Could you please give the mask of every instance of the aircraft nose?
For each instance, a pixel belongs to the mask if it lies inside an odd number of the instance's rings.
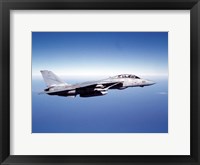
[[[147,85],[152,85],[157,84],[155,82],[151,81],[148,80],[147,83]]]

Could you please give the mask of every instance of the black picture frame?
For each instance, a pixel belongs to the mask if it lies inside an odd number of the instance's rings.
[[[1,164],[68,164],[141,164],[153,164],[157,163],[162,165],[167,164],[191,164],[195,165],[200,164],[200,132],[199,128],[200,124],[199,101],[198,103],[200,91],[199,89],[200,75],[200,71],[198,65],[200,65],[199,50],[200,52],[200,4],[199,0],[98,0],[94,1],[90,0],[0,0],[0,74],[0,139],[0,160]],[[46,156],[48,155],[38,156],[10,155],[10,10],[68,10],[79,9],[83,10],[86,9],[105,10],[109,9],[116,10],[141,10],[190,10],[190,24],[191,30],[190,34],[191,40],[191,61],[190,84],[191,120],[191,130],[190,134],[191,140],[190,144],[191,148],[191,156],[186,156],[182,155],[176,156],[172,155],[166,156],[142,156],[144,155],[136,156],[87,156],[83,155],[79,156],[74,155],[72,156]]]

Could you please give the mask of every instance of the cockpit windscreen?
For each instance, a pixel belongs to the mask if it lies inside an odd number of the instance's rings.
[[[121,74],[123,75],[118,75],[114,77],[116,78],[128,78],[141,79],[137,76],[128,74]]]

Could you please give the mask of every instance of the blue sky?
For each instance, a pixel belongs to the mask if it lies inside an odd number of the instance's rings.
[[[35,133],[168,133],[168,38],[168,32],[32,32],[32,72],[33,76],[32,83],[32,132]],[[111,76],[124,73],[129,74],[134,74],[140,76],[147,75],[141,78],[147,78],[152,75],[157,76],[150,79],[157,84],[143,88],[138,87],[121,90],[109,90],[108,94],[104,96],[85,98],[77,97],[73,99],[64,97],[44,95],[37,95],[40,91],[44,90],[45,84],[40,73],[44,69],[50,70],[69,83],[77,83],[90,80],[97,80],[103,78],[103,76]],[[38,75],[38,78],[33,77]]]
[[[168,75],[168,32],[32,32],[32,72],[33,76],[40,75],[39,71],[44,69],[51,70],[58,75],[73,76],[99,76],[106,75],[111,76],[124,73],[140,75]]]

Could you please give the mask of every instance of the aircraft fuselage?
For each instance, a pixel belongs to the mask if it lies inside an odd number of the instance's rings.
[[[43,92],[49,95],[55,95],[68,97],[69,96],[74,97],[78,95],[81,97],[86,97],[101,96],[107,94],[109,89],[116,89],[121,90],[125,89],[129,87],[140,87],[149,86],[155,84],[155,82],[143,79],[138,77],[134,75],[130,75],[124,74],[125,75],[120,75],[101,80],[95,81],[86,82],[72,85],[67,84],[62,82],[63,83],[58,83],[55,81],[62,81],[56,77],[56,79],[53,79],[57,84],[52,84],[47,88]],[[52,83],[47,81],[52,81],[53,73],[50,71],[50,80],[48,80],[47,73],[45,76],[43,75],[44,78],[49,84]]]

